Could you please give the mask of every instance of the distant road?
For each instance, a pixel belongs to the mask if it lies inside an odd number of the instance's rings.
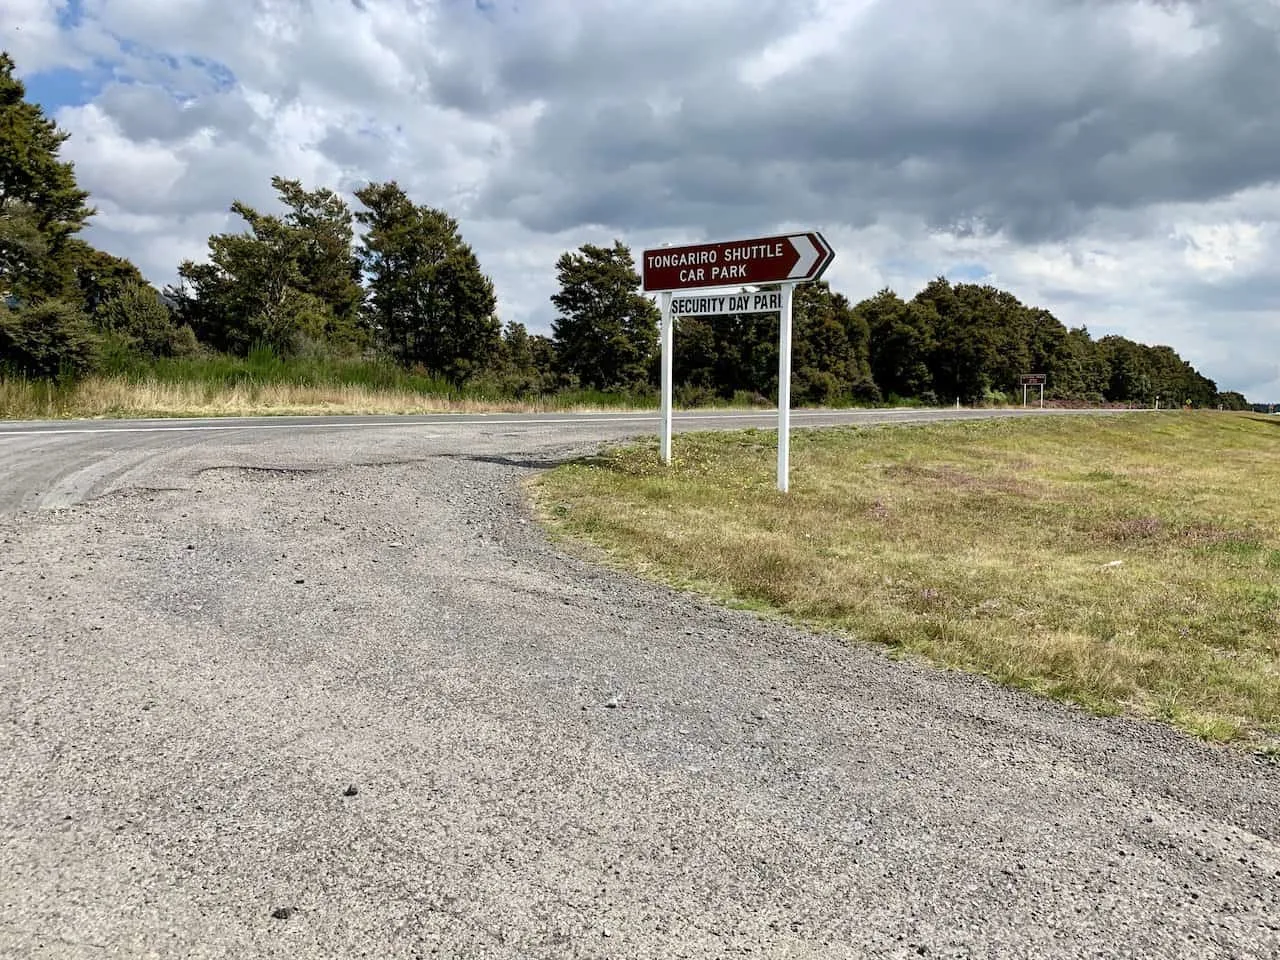
[[[115,486],[143,483],[150,465],[158,469],[179,468],[186,451],[198,458],[214,437],[240,451],[253,447],[256,456],[265,456],[284,437],[313,433],[326,465],[359,462],[375,449],[411,448],[418,454],[482,452],[488,454],[530,453],[536,450],[656,434],[660,422],[657,412],[617,412],[585,414],[450,414],[407,416],[329,416],[114,420],[0,421],[0,514],[28,508],[61,507],[107,492]],[[952,419],[1090,414],[1098,411],[933,409],[899,408],[828,411],[793,411],[792,428],[846,424],[905,423]],[[776,411],[679,412],[674,418],[677,431],[776,427]]]

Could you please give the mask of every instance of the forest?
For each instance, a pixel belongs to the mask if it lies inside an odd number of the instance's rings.
[[[176,263],[177,283],[157,290],[129,260],[93,247],[78,236],[96,213],[59,150],[69,136],[30,101],[7,53],[0,58],[0,376],[64,381],[96,372],[145,369],[147,363],[258,355],[394,367],[458,389],[481,386],[491,395],[520,399],[579,389],[651,397],[658,379],[658,309],[642,289],[633,253],[623,241],[565,251],[553,266],[557,283],[549,335],[499,317],[495,286],[449,212],[416,201],[395,181],[368,183],[348,197],[283,176],[272,178],[278,209],[264,212],[232,199],[239,230],[208,237],[206,260]],[[1240,393],[1222,391],[1169,346],[1145,345],[1115,334],[1094,339],[1084,325],[1069,328],[1050,312],[991,286],[951,282],[940,276],[906,299],[888,288],[856,303],[823,281],[801,286],[795,298],[792,401],[799,405],[1020,402],[1019,376],[1033,372],[1046,374],[1045,399],[1061,403],[1165,404],[1244,409],[1249,405]],[[768,313],[681,320],[676,326],[674,366],[678,403],[767,402],[777,394],[777,317]]]

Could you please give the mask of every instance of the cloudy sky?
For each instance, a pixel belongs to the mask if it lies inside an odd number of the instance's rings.
[[[237,227],[225,212],[233,198],[270,208],[274,172],[347,191],[370,180],[397,179],[417,201],[450,210],[496,283],[503,317],[548,330],[555,259],[566,249],[619,237],[637,249],[662,243],[759,235],[790,227],[821,228],[838,252],[826,278],[855,300],[888,286],[909,297],[934,275],[995,284],[1098,336],[1112,332],[1172,346],[1220,385],[1280,402],[1280,0],[351,0],[0,0],[0,28],[30,92],[73,137],[64,149],[100,212],[86,238],[137,263],[155,284],[173,283],[180,258],[202,258],[209,233]]]

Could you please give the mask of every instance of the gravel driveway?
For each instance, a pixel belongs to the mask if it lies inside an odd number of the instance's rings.
[[[576,448],[531,433],[466,443],[389,433],[382,439],[216,437],[118,472],[114,493],[82,504],[0,517],[0,955],[18,957],[619,957],[1280,957],[1280,767],[1196,743],[1152,724],[1098,719],[972,678],[910,664],[635,581],[552,547],[527,514],[520,481]]]

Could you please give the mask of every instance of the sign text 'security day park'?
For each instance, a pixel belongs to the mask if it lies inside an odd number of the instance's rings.
[[[678,317],[710,316],[768,312],[779,312],[782,308],[782,292],[777,290],[747,293],[677,297],[673,298],[671,308],[673,314]]]

